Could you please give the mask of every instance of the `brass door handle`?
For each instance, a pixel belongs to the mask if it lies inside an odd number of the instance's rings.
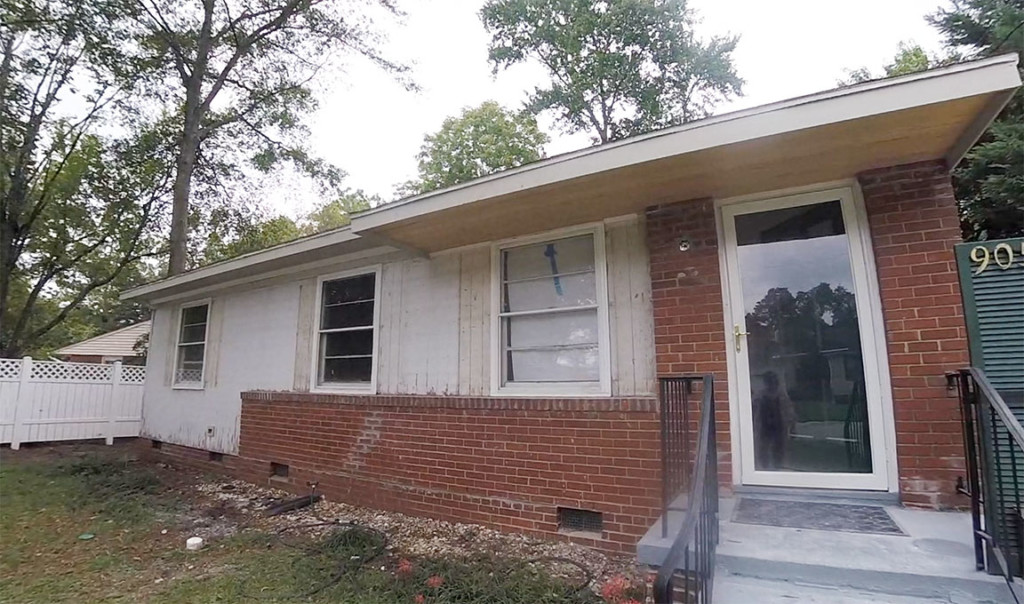
[[[733,330],[736,352],[741,352],[741,337],[749,335],[749,332],[741,331],[739,324],[734,324],[734,332]]]

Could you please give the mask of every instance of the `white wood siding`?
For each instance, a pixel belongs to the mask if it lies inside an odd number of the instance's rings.
[[[311,336],[316,318],[316,279],[303,274],[290,281],[262,288],[212,295],[204,390],[175,390],[171,385],[179,304],[160,305],[154,313],[143,414],[143,434],[154,439],[227,453],[237,452],[241,390],[308,390],[316,340]],[[395,260],[382,265],[376,389],[380,394],[420,394],[486,396],[490,392],[491,324],[491,247],[479,246],[423,258]],[[605,229],[607,256],[612,379],[613,396],[644,395],[654,393],[655,372],[650,281],[643,219],[631,218],[610,222]],[[336,272],[334,267],[325,267],[322,274]]]
[[[237,453],[241,391],[253,389],[286,390],[294,387],[300,294],[299,281],[211,298],[210,325],[206,352],[205,387],[201,390],[183,390],[170,387],[179,305],[173,304],[158,307],[154,312],[143,408],[142,434],[153,439],[225,453]]]

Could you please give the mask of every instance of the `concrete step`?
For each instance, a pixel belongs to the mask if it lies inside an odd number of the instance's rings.
[[[1011,594],[1003,579],[975,570],[970,514],[913,510],[895,506],[886,506],[889,514],[906,535],[887,535],[814,530],[744,524],[731,521],[735,500],[729,499],[721,503],[721,540],[718,548],[717,565],[723,577],[733,577],[834,590],[836,594],[855,598],[864,593],[876,594],[876,601],[888,601],[893,598],[914,598],[937,602],[992,603],[1012,601]],[[729,578],[722,581],[729,586]]]
[[[802,529],[735,523],[732,519],[736,499],[722,499],[720,511],[720,541],[717,552],[715,602],[782,602],[811,601],[852,603],[863,602],[949,602],[968,604],[1013,602],[1011,594],[1002,578],[975,571],[970,514],[913,510],[891,505],[884,506],[905,535],[886,535]],[[656,567],[663,558],[685,516],[685,511],[668,515],[669,538],[661,538],[659,522],[638,545],[638,559]],[[759,590],[763,590],[764,597],[750,598]]]
[[[855,602],[947,602],[959,604],[1012,604],[1013,599],[1007,585],[1001,579],[994,577],[989,580],[889,572],[875,570],[851,569],[825,565],[799,564],[724,556],[717,558],[714,602],[724,604],[743,604],[754,602]],[[778,600],[743,597],[755,589],[762,589]]]
[[[883,596],[876,592],[828,586],[808,585],[794,582],[765,580],[733,575],[720,571],[716,576],[714,588],[714,603],[719,604],[876,604],[883,602],[890,604],[923,604],[936,602],[934,598],[888,595]],[[939,600],[961,604],[975,604],[978,600]]]

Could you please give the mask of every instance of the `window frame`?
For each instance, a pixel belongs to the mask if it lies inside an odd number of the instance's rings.
[[[212,319],[212,298],[204,298],[179,305],[174,326],[176,331],[175,342],[174,362],[172,368],[172,389],[183,390],[204,390],[209,347],[210,323]],[[203,341],[204,351],[200,378],[198,382],[181,382],[177,380],[178,367],[181,351],[182,323],[185,309],[206,306],[207,310]],[[194,345],[198,343],[188,343],[187,345]]]
[[[493,242],[491,248],[491,342],[490,346],[491,362],[491,395],[525,397],[564,396],[568,397],[611,396],[611,361],[608,284],[605,232],[604,223],[591,223]],[[563,239],[590,234],[594,241],[594,263],[598,336],[598,358],[599,380],[594,382],[514,382],[503,384],[502,363],[504,359],[501,331],[502,283],[503,278],[501,257],[503,250]]]
[[[364,267],[318,276],[316,284],[316,292],[311,335],[311,349],[310,392],[340,394],[375,394],[377,390],[378,363],[380,355],[379,345],[382,265],[378,264],[370,267]],[[372,324],[372,342],[371,375],[369,382],[337,382],[319,383],[319,376],[321,333],[323,286],[325,282],[340,280],[362,276],[370,274],[375,275],[373,319]]]

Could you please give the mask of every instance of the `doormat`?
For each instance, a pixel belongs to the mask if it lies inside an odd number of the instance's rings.
[[[896,535],[905,534],[881,506],[825,503],[763,499],[742,498],[738,501],[733,517],[733,522],[748,524],[831,531]]]

